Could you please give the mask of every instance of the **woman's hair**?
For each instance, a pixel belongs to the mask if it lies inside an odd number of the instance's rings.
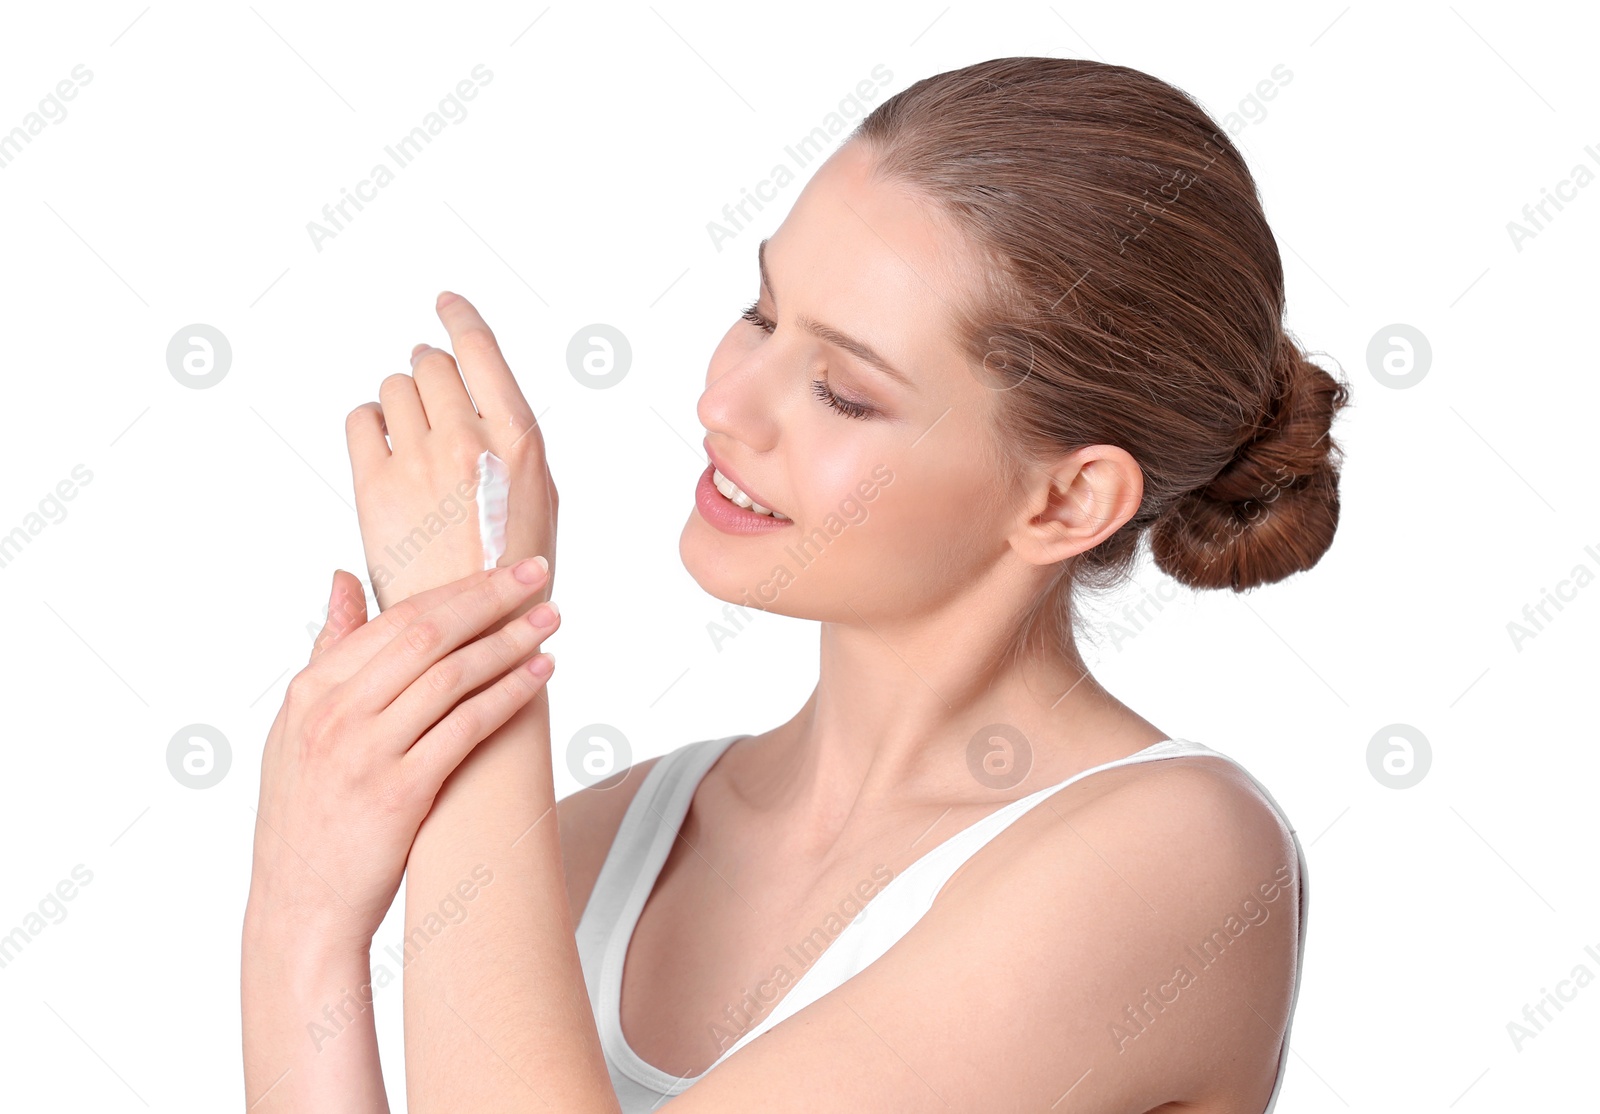
[[[1072,630],[1075,587],[1108,588],[1128,579],[1146,528],[1156,566],[1189,587],[1247,589],[1311,568],[1330,546],[1338,522],[1340,449],[1328,435],[1335,413],[1348,402],[1348,386],[1306,358],[1282,324],[1285,296],[1280,255],[1244,159],[1211,118],[1184,92],[1136,69],[1081,60],[1017,56],[991,60],[922,79],[875,108],[852,132],[874,155],[874,175],[928,200],[963,232],[983,266],[978,304],[951,305],[958,333],[980,380],[995,390],[998,452],[1007,484],[1014,487],[1033,467],[1085,445],[1113,444],[1131,453],[1144,473],[1143,499],[1135,515],[1104,542],[1068,561],[1022,624],[1025,640],[1038,629]]]

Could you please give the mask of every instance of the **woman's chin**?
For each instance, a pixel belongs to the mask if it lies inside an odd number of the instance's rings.
[[[774,562],[770,556],[759,557],[747,552],[735,552],[731,543],[741,540],[721,533],[691,514],[691,520],[686,523],[679,540],[679,555],[685,571],[710,596],[738,607],[788,615],[792,613],[780,607],[784,577],[779,576],[779,583],[773,583]]]

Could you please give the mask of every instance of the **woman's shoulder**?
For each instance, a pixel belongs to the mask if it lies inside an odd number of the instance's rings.
[[[1182,756],[1107,769],[1051,795],[994,840],[981,867],[976,856],[963,886],[947,894],[952,907],[925,922],[927,930],[976,943],[998,923],[1019,925],[1008,941],[1014,960],[1060,996],[1048,1002],[1027,990],[1042,1027],[1064,1042],[1092,1039],[1109,1070],[1137,1048],[1162,1065],[1169,1098],[1206,1104],[1224,1094],[1265,1098],[1277,1076],[1281,1035],[1290,1021],[1301,935],[1302,858],[1293,827],[1253,776],[1233,759],[1209,748],[1195,748]],[[1221,1074],[1206,1078],[1200,1061],[1233,1065]]]
[[[1013,852],[1048,861],[1071,849],[1064,862],[1079,859],[1087,848],[1109,859],[1135,860],[1152,883],[1216,901],[1225,893],[1254,891],[1255,883],[1275,879],[1293,895],[1300,883],[1302,858],[1293,824],[1261,782],[1242,763],[1222,752],[1196,744],[1188,744],[1167,758],[1125,764],[1096,773],[1048,796],[1018,828]]]

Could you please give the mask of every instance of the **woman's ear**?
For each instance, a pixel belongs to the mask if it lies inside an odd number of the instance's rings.
[[[1079,449],[1036,471],[1029,481],[1023,506],[1025,517],[1012,537],[1013,548],[1028,562],[1040,565],[1056,564],[1094,547],[1114,533],[1137,512],[1143,497],[1143,472],[1130,453],[1113,445],[1094,445]]]

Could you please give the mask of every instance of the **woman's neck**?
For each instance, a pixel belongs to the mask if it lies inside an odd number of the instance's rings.
[[[784,815],[786,829],[810,828],[819,841],[844,828],[853,816],[914,808],[924,804],[1002,803],[1159,740],[1162,733],[1105,691],[1088,672],[1072,645],[1037,647],[1006,661],[1004,634],[987,634],[982,627],[928,624],[912,632],[862,624],[826,623],[821,625],[819,681],[805,704],[763,742],[764,760],[746,766],[738,789],[754,808]]]

